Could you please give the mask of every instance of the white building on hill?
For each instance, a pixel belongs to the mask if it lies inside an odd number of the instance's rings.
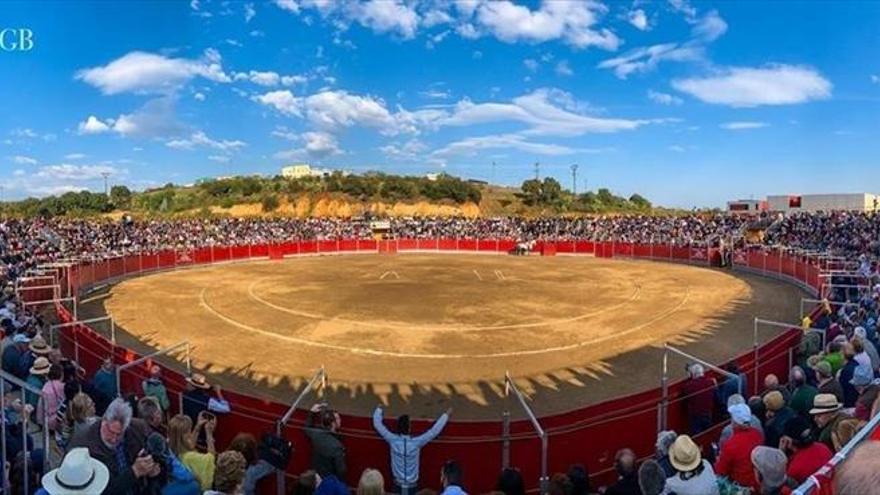
[[[293,179],[297,179],[305,177],[327,177],[338,171],[332,169],[312,167],[308,164],[293,164],[295,165],[286,166],[281,169],[281,175],[286,178]],[[350,172],[344,171],[339,171],[344,176],[350,175]]]
[[[797,195],[783,195],[767,196],[768,210],[775,212],[790,213],[800,212],[835,211],[847,211],[870,212],[880,210],[880,196],[868,193],[850,193],[848,194],[819,194]]]

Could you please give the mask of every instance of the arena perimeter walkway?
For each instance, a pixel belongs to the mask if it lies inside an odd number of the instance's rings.
[[[379,402],[391,404],[394,409],[429,416],[451,405],[459,419],[499,418],[503,376],[506,369],[533,398],[538,413],[560,412],[658,385],[661,352],[654,346],[668,340],[712,361],[721,361],[751,348],[753,316],[795,323],[802,293],[786,284],[724,271],[645,261],[602,260],[590,257],[528,257],[434,254],[408,254],[395,256],[367,255],[305,258],[205,267],[130,279],[92,297],[82,313],[93,316],[107,311],[125,331],[118,342],[140,350],[166,346],[187,338],[194,346],[195,367],[207,370],[212,380],[230,388],[287,402],[320,365],[325,365],[330,378],[330,401],[345,412],[367,414]],[[672,361],[671,368],[678,375],[684,362]],[[768,331],[760,336],[766,341],[776,334]]]

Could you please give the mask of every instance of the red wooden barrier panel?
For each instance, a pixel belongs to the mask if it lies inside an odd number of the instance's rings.
[[[508,253],[513,250],[514,250],[516,246],[516,242],[513,240],[498,240],[498,251],[501,252]]]
[[[130,255],[125,257],[123,263],[124,267],[123,269],[126,274],[130,274],[139,273],[141,270],[141,255]]]
[[[766,263],[765,268],[766,271],[778,273],[781,272],[781,254],[777,251],[769,252],[765,260]]]
[[[418,242],[413,239],[401,239],[397,241],[398,243],[397,247],[398,251],[411,250],[418,250]]]
[[[299,253],[302,254],[317,253],[317,242],[312,240],[307,240],[305,241],[301,241],[298,243],[299,247]]]
[[[419,239],[418,242],[418,250],[439,250],[439,239]]]
[[[175,266],[176,262],[177,255],[175,251],[164,251],[158,254],[158,259],[157,268],[161,269],[170,268]]]
[[[285,256],[290,255],[296,255],[300,253],[300,243],[297,241],[287,241],[280,244],[281,251]]]
[[[482,239],[478,241],[477,246],[477,250],[481,251],[492,252],[496,252],[498,249],[498,241],[493,239]]]
[[[230,247],[226,246],[212,246],[212,254],[214,262],[220,262],[227,261],[231,259],[231,251]]]
[[[691,251],[689,246],[671,246],[671,259],[678,261],[689,261],[690,257]]]
[[[571,254],[576,252],[575,245],[574,241],[557,241],[555,244],[555,249],[557,253],[562,253]]]
[[[590,254],[595,252],[595,244],[591,241],[575,241],[575,252],[579,254]]]
[[[334,240],[323,240],[317,242],[317,252],[325,253],[326,252],[338,252],[338,241]]]
[[[357,251],[358,246],[357,240],[339,240],[338,243],[338,251],[346,251],[350,252]]]
[[[691,247],[690,252],[690,262],[697,264],[709,264],[709,253],[706,247]]]
[[[454,239],[440,239],[438,242],[438,249],[445,251],[454,251],[458,249],[458,240]]]
[[[371,240],[358,240],[357,243],[359,251],[377,251],[377,240],[369,239]]]
[[[458,242],[458,250],[463,251],[476,251],[477,247],[477,240],[473,239],[460,239]]]
[[[269,245],[265,244],[261,244],[259,245],[254,245],[250,246],[251,257],[255,258],[264,257],[269,257]]]
[[[251,254],[250,250],[250,246],[246,245],[239,245],[231,247],[231,258],[237,260],[246,259],[250,258]]]
[[[214,260],[213,255],[213,248],[205,248],[201,249],[198,249],[192,252],[184,251],[179,251],[176,262],[177,265],[200,264],[210,263]]]

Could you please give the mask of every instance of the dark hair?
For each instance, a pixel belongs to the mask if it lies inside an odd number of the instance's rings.
[[[62,367],[58,364],[51,364],[47,376],[48,380],[60,380],[63,375]]]
[[[249,466],[253,464],[258,460],[257,447],[257,441],[255,437],[248,433],[238,433],[231,441],[229,445],[229,450],[234,450],[241,453]]]
[[[570,466],[567,474],[572,484],[572,495],[587,495],[590,491],[590,484],[589,473],[585,465],[581,464],[575,464]]]
[[[315,471],[311,470],[307,470],[299,475],[297,482],[292,490],[292,495],[312,495],[316,489],[317,479]]]
[[[636,466],[636,456],[632,450],[624,448],[618,451],[615,456],[615,469],[619,475],[624,476],[635,474],[637,469]]]
[[[502,492],[506,495],[525,495],[525,491],[524,482],[521,474],[518,469],[508,467],[502,470],[499,476],[496,486],[496,490]]]
[[[812,428],[810,421],[800,416],[794,416],[785,424],[784,431],[784,435],[792,439],[793,445],[798,448],[804,448],[814,443]]]
[[[441,471],[447,485],[451,485],[462,486],[463,478],[463,470],[457,461],[453,460],[447,460],[444,464]]]
[[[324,429],[330,429],[335,422],[336,418],[335,411],[329,407],[321,410],[320,414],[320,418],[321,424]]]
[[[666,482],[665,472],[659,463],[653,460],[649,460],[644,462],[638,471],[638,483],[643,495],[660,495],[664,490]]]
[[[549,495],[572,495],[573,491],[573,486],[568,476],[562,473],[556,473],[551,476],[548,491]]]
[[[409,435],[411,430],[410,419],[410,415],[405,414],[398,417],[397,422],[397,433],[403,435]]]

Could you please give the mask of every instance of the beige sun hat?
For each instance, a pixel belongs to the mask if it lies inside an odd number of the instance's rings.
[[[52,349],[47,343],[45,339],[41,335],[37,335],[29,342],[29,348],[34,354],[39,355],[46,355],[51,353]]]
[[[679,435],[669,450],[669,458],[672,465],[680,472],[688,472],[697,468],[700,464],[702,460],[699,446],[687,435]]]
[[[51,363],[49,361],[46,357],[38,357],[34,362],[33,366],[30,368],[29,373],[35,375],[44,375],[48,374],[51,367]]]
[[[842,406],[838,401],[834,394],[819,394],[815,396],[813,407],[809,412],[809,414],[813,415],[833,412],[839,410]]]
[[[196,388],[205,389],[210,389],[211,387],[206,378],[203,374],[197,373],[193,373],[191,377],[187,377],[186,381]]]

